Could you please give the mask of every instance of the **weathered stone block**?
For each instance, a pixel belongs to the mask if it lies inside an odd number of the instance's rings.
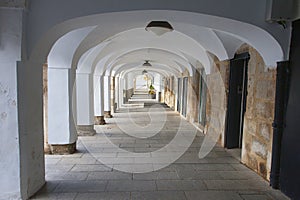
[[[252,146],[251,145],[252,152],[253,152],[258,155],[264,159],[268,158],[267,157],[267,149],[266,145],[258,141],[253,141]]]
[[[255,85],[255,76],[248,76],[247,85],[248,98],[253,98],[253,94],[255,90],[254,91]]]
[[[216,118],[211,118],[210,124],[212,124],[210,125],[217,129],[218,129],[222,128],[220,127],[220,123],[218,119]]]
[[[259,168],[258,169],[260,174],[265,178],[266,178],[267,174],[266,163],[262,162],[259,162],[259,166],[258,164]]]
[[[104,119],[104,116],[96,116],[94,117],[95,125],[105,125],[106,123]]]
[[[272,80],[259,80],[257,81],[256,94],[256,98],[264,99],[267,100],[271,100],[275,98],[275,88],[276,90],[275,82]]]
[[[258,171],[258,163],[256,157],[250,154],[251,153],[246,153],[245,160],[243,160],[241,161],[245,164],[250,168],[256,171]]]
[[[264,73],[260,73],[259,76],[260,79],[263,80],[273,80],[275,83],[276,77],[276,71],[275,69],[271,69],[267,68],[269,69],[265,69]]]
[[[259,125],[258,132],[262,137],[268,141],[270,141],[270,136],[272,132],[272,128],[271,124],[264,123],[260,123]]]
[[[261,118],[268,119],[272,119],[273,117],[274,110],[274,106],[273,103],[265,102],[257,102],[256,105],[256,116],[260,117]]]
[[[107,118],[112,118],[114,116],[111,115],[111,111],[104,111],[104,117]]]
[[[256,68],[255,65],[253,65],[255,62],[253,58],[251,57],[250,56],[250,60],[248,64],[248,76],[255,75]]]
[[[78,125],[77,128],[77,132],[78,136],[92,136],[96,134],[96,130],[95,132],[94,127],[93,125]]]
[[[71,154],[75,153],[76,149],[76,142],[75,142],[71,144],[61,144],[63,145],[59,144],[60,145],[49,144],[50,149],[50,153],[53,154],[62,155],[67,154]]]
[[[244,132],[249,133],[247,134],[255,135],[256,133],[257,126],[255,121],[250,119],[245,118],[244,121]]]

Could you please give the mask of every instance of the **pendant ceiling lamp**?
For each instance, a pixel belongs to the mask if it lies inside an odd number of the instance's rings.
[[[150,31],[154,33],[158,36],[160,36],[168,32],[170,32],[174,30],[170,23],[166,21],[152,21],[145,27],[146,31]]]
[[[147,59],[143,65],[145,67],[151,67],[152,66]]]
[[[144,75],[148,73],[145,69],[142,71],[142,75]]]

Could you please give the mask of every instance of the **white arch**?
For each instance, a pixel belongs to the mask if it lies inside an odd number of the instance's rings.
[[[160,49],[166,50],[180,55],[182,56],[181,52],[188,54],[202,62],[208,72],[210,71],[209,66],[209,60],[206,53],[206,49],[202,45],[203,42],[208,51],[212,51],[219,59],[228,59],[228,57],[225,49],[221,42],[213,31],[204,28],[198,27],[199,30],[202,30],[201,35],[195,34],[198,40],[193,39],[188,36],[177,31],[173,31],[160,37],[148,32],[143,28],[138,28],[126,31],[118,34],[114,36],[107,40],[111,43],[105,47],[99,54],[97,58],[99,60],[108,54],[113,54],[118,55],[126,52],[135,50],[147,47],[147,48]],[[75,65],[80,56],[87,48],[97,44],[94,43],[97,35],[101,34],[98,29],[94,29],[85,39],[81,44],[74,58]],[[187,27],[186,32],[193,32],[189,34],[191,34],[196,31],[195,28],[190,31]],[[212,43],[209,46],[208,43]],[[115,58],[111,58],[112,60]]]
[[[174,76],[174,74],[170,73],[165,73],[167,72],[162,70],[156,69],[155,69],[148,70],[148,74],[150,71],[150,73],[153,72],[157,73],[164,77],[170,76]],[[143,72],[138,69],[128,69],[130,70],[123,71],[121,75],[120,76],[120,77],[124,77],[127,73],[134,72],[137,74],[141,74],[141,72]]]
[[[81,56],[78,62],[78,64],[76,64],[73,62],[72,66],[77,66],[77,71],[81,73],[91,73],[92,69],[93,63],[97,56],[99,51],[100,51],[110,42],[104,42],[90,49]],[[74,59],[73,60],[74,62]]]
[[[57,25],[47,33],[43,39],[34,50],[30,58],[43,61],[53,43],[64,34],[72,30],[86,26],[101,25],[105,31],[100,36],[99,40],[103,39],[103,41],[111,36],[129,29],[140,27],[144,27],[147,22],[153,20],[153,15],[157,19],[164,19],[174,23],[191,24],[197,26],[211,28],[209,29],[220,31],[238,38],[238,39],[249,44],[258,50],[262,56],[267,66],[276,66],[276,61],[280,61],[284,59],[284,57],[282,49],[278,42],[266,31],[256,26],[242,22],[225,18],[195,13],[179,11],[169,11],[165,10],[153,11],[148,10],[146,11],[141,11],[121,12],[95,15],[69,20],[61,24]]]
[[[87,36],[87,35],[94,27],[84,27],[86,28],[77,29],[70,32],[66,34],[62,37],[57,40],[51,49],[48,56],[48,63],[49,67],[54,68],[72,68],[72,62],[74,53],[79,45],[82,39]]]
[[[192,67],[189,62],[189,61],[175,54],[163,50],[157,49],[142,49],[140,50],[135,51],[119,56],[121,57],[115,59],[115,61],[109,64],[109,65],[107,70],[109,74],[110,72],[115,66],[116,65],[124,63],[136,62],[140,61],[141,66],[145,60],[150,60],[151,63],[160,63],[176,69],[181,73],[186,69],[188,70],[191,75],[193,75]],[[105,67],[101,69],[105,70]]]
[[[189,65],[188,60],[173,53],[165,50],[159,49],[152,49],[145,48],[141,49],[138,49],[126,52],[122,54],[118,52],[114,53],[110,57],[103,66],[99,65],[97,65],[95,70],[97,71],[101,71],[103,73],[109,73],[113,70],[116,65],[121,63],[128,62],[139,62],[141,66],[145,61],[145,60],[149,60],[151,63],[154,62],[159,62],[167,64],[172,65],[179,71],[184,71],[186,67],[185,66],[189,67]],[[179,61],[177,62],[182,64],[177,64],[174,60]]]
[[[114,72],[114,76],[116,74],[125,74],[122,72],[127,72],[127,71],[132,69],[133,70],[138,70],[142,72],[145,69],[148,71],[151,70],[155,70],[161,72],[165,75],[171,75],[178,76],[181,74],[177,71],[167,66],[159,64],[155,65],[150,68],[140,68],[142,67],[137,63],[130,63],[128,64],[124,64],[119,66],[119,69]]]

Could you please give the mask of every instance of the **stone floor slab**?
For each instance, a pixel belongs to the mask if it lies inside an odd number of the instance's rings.
[[[234,157],[223,148],[217,144],[205,158],[199,159],[198,154],[204,138],[203,134],[195,130],[195,127],[180,117],[177,113],[166,107],[167,120],[161,131],[155,134],[148,130],[143,133],[151,137],[141,139],[133,137],[123,132],[116,123],[115,119],[129,129],[133,127],[129,123],[128,114],[123,110],[114,114],[114,118],[107,119],[107,124],[103,126],[95,126],[97,134],[90,137],[79,137],[77,144],[77,153],[70,155],[45,155],[47,184],[32,198],[39,199],[145,199],[159,199],[168,200],[187,199],[222,200],[261,199],[288,200],[281,192],[272,189],[265,180],[239,162],[239,159]],[[148,113],[150,106],[130,110],[133,118],[144,126],[149,122]],[[166,150],[161,148],[169,144],[177,133],[181,123],[182,131],[182,141]],[[182,151],[183,155],[174,163],[166,164],[174,154]],[[192,131],[196,131],[196,135],[190,147],[182,142],[189,139]],[[113,164],[107,166],[102,162],[106,160]],[[110,148],[111,141],[118,148]],[[129,155],[123,151],[132,152],[135,156]],[[154,109],[155,115],[162,111]],[[161,153],[153,152],[159,149]]]
[[[186,196],[188,200],[225,200],[243,200],[239,195],[238,193],[234,192],[215,191],[214,191],[185,191]]]
[[[104,191],[106,187],[107,183],[107,181],[63,181],[61,182],[60,182],[56,188],[55,187],[54,193],[75,193],[79,192],[79,193],[97,192]]]
[[[206,187],[202,181],[194,180],[157,180],[156,182],[158,190],[172,190],[176,191],[187,190],[206,190]]]
[[[47,182],[49,180],[86,180],[88,176],[88,172],[73,172],[63,173],[59,173],[55,172],[57,173],[48,173],[46,174],[46,178]]]
[[[272,200],[272,198],[266,195],[252,194],[254,195],[248,194],[250,195],[241,195],[241,197],[245,200]]]
[[[120,172],[116,171],[113,171],[109,172],[92,172],[88,175],[87,180],[132,180],[132,176],[134,176],[130,173]]]
[[[178,180],[179,178],[177,172],[171,171],[161,171],[157,172],[141,173],[133,174],[133,179],[136,180]]]
[[[74,200],[77,194],[78,193],[46,193],[42,194],[39,194],[31,198],[31,199],[48,200]]]
[[[71,171],[76,172],[88,172],[105,171],[113,171],[111,170],[113,169],[108,166],[101,164],[85,165],[81,164],[79,165],[75,165],[71,170]]]
[[[144,181],[132,180],[134,181],[122,180],[115,181],[111,180],[113,181],[109,181],[107,187],[107,191],[154,191],[156,190],[156,186],[155,181]]]
[[[129,200],[131,199],[130,195],[131,196],[130,192],[101,192],[99,193],[81,193],[76,196],[75,200]]]
[[[209,190],[266,190],[270,189],[262,179],[260,183],[260,181],[242,180],[204,180],[205,185],[206,185]]]
[[[184,200],[186,199],[185,195],[183,191],[152,191],[150,192],[132,192],[132,200]]]

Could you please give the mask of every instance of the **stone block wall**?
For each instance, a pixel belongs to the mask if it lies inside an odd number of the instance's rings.
[[[166,78],[167,85],[165,82],[164,95],[164,101],[170,108],[174,109],[175,107],[176,97],[173,86],[174,86],[174,77],[170,77]]]
[[[229,79],[228,81],[229,75],[229,61],[220,61],[216,58],[214,58],[214,65],[210,74],[207,75],[207,92],[206,115],[206,120],[207,120],[205,128],[205,134],[208,129],[214,133],[212,134],[219,134],[220,136],[219,140],[222,146],[224,146],[225,119],[226,115],[227,107],[228,85]]]
[[[123,95],[125,92],[125,96],[123,101],[125,102],[123,103],[128,103],[128,101],[134,93],[134,89],[132,88],[131,88],[127,90],[123,90]]]
[[[244,45],[239,51],[240,53],[245,52],[249,52],[250,58],[248,65],[248,85],[247,92],[248,90],[246,112],[244,118],[243,140],[242,151],[242,162],[268,180],[269,178],[271,163],[272,141],[272,124],[274,117],[275,90],[276,88],[276,69],[271,70],[266,68],[262,58],[254,48]]]
[[[50,153],[50,148],[48,142],[48,65],[46,62],[43,66],[43,117],[44,135],[44,152],[48,154]]]
[[[199,103],[199,98],[200,100],[199,93],[199,88],[200,74],[199,72],[195,70],[194,76],[190,77],[188,77],[188,86],[187,109],[187,115],[186,117],[188,121],[192,123],[197,122],[198,122],[198,117],[199,107],[198,109]]]

